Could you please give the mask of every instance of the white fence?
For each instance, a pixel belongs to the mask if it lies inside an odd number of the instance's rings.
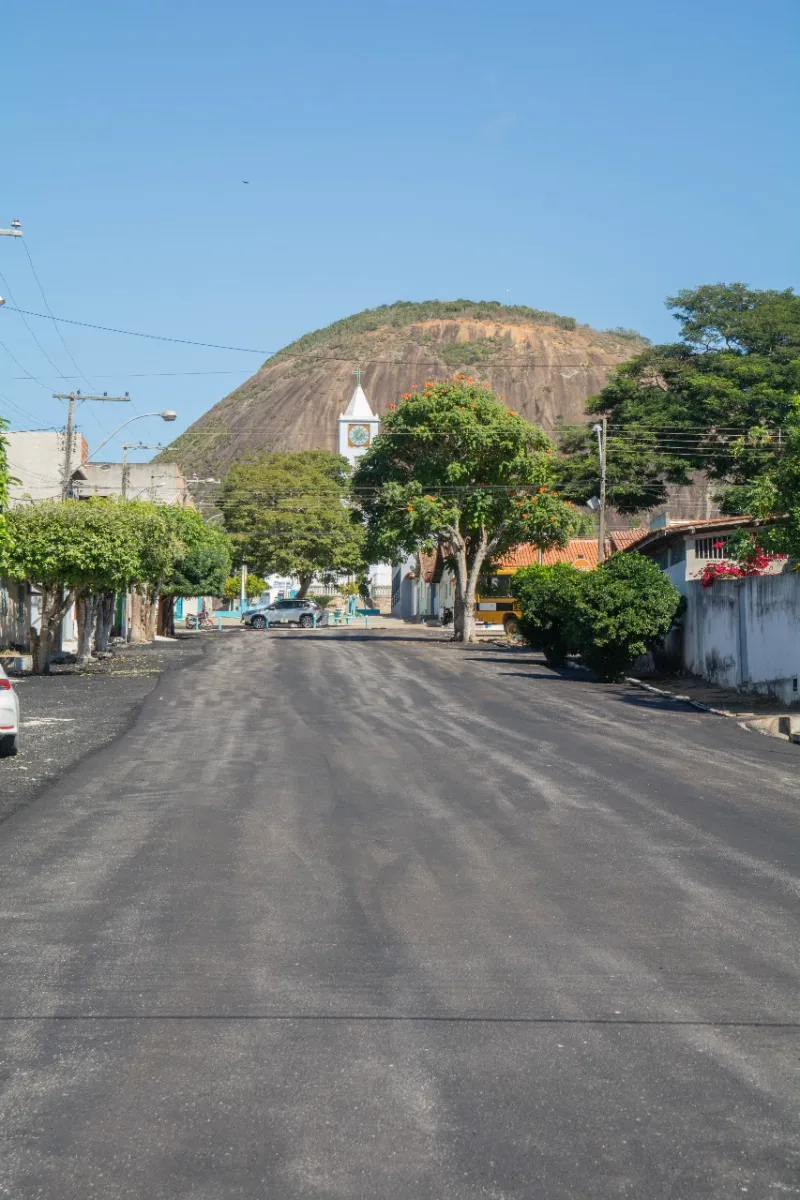
[[[719,685],[766,693],[787,704],[800,703],[800,573],[752,577],[725,583],[718,582],[706,590],[697,583],[689,585],[684,630],[683,661],[686,670]]]

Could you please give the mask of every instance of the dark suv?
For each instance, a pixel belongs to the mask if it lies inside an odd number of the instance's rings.
[[[298,625],[303,628],[311,628],[316,621],[317,626],[327,624],[327,612],[312,600],[306,599],[285,599],[275,601],[270,604],[260,604],[243,612],[241,619],[242,623],[254,628],[264,628],[277,625]]]

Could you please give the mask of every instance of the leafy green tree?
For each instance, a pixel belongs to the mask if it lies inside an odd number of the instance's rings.
[[[258,598],[267,588],[267,582],[258,575],[247,573],[245,586],[247,599]],[[223,591],[224,598],[229,601],[238,601],[241,596],[241,578],[236,574],[226,579]]]
[[[773,554],[786,555],[800,560],[800,395],[793,400],[786,420],[779,434],[774,431],[763,435],[775,453],[766,458],[763,468],[747,487],[733,491],[725,497],[727,510],[770,519],[755,535],[741,535],[737,548],[740,561],[752,555],[760,548]],[[726,557],[731,557],[734,549],[733,539],[729,539]]]
[[[615,554],[594,571],[585,573],[574,607],[574,639],[582,659],[603,680],[609,681],[621,677],[638,656],[650,649],[668,630],[680,604],[680,595],[663,571],[649,558],[635,552]]]
[[[680,323],[680,342],[649,347],[614,370],[600,394],[589,402],[589,411],[609,416],[608,467],[608,503],[622,512],[651,508],[666,501],[668,483],[685,484],[700,470],[729,493],[729,508],[736,503],[732,497],[759,477],[776,448],[768,439],[788,418],[794,397],[800,392],[800,298],[791,290],[759,290],[737,283],[710,285],[683,291],[666,301]],[[561,447],[567,452],[559,476],[577,502],[593,494],[599,472],[590,433],[570,435]]]
[[[476,587],[484,562],[525,541],[543,547],[566,544],[575,526],[576,512],[549,488],[553,480],[553,447],[544,433],[501,403],[491,390],[460,374],[451,381],[427,382],[422,391],[410,393],[383,420],[382,432],[359,462],[353,479],[354,493],[367,526],[369,555],[372,560],[390,559],[439,543],[453,565],[456,579],[454,621],[456,641],[473,641]]]
[[[575,614],[587,574],[566,563],[557,563],[550,566],[534,566],[520,570],[512,578],[512,594],[520,603],[522,618],[520,624],[521,635],[534,647],[543,651],[549,666],[563,666],[569,654],[577,652],[578,638]]]
[[[160,576],[153,572],[148,579],[151,604],[155,605],[162,597],[164,601],[163,619],[167,627],[174,632],[174,600],[179,597],[204,596],[222,596],[232,567],[232,548],[229,537],[223,531],[208,523],[197,510],[189,507],[163,506],[161,510],[173,547],[167,568]]]
[[[231,469],[223,485],[220,505],[239,558],[245,560],[263,575],[278,573],[297,576],[300,584],[297,596],[304,597],[316,574],[326,575],[363,569],[364,528],[352,521],[348,505],[350,468],[344,458],[322,451],[263,454],[254,460],[236,465]]]
[[[138,507],[149,510],[155,506],[93,498],[85,501],[48,502],[16,507],[7,514],[12,543],[8,556],[7,568],[11,577],[37,584],[41,593],[41,630],[34,649],[34,668],[37,673],[48,673],[51,654],[57,639],[61,620],[76,599],[94,596],[107,590],[122,590],[141,578],[144,538],[137,534],[132,509]]]

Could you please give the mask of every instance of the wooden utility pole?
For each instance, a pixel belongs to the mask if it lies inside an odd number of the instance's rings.
[[[64,475],[62,483],[62,500],[70,497],[71,489],[72,451],[74,436],[74,416],[75,402],[80,401],[111,402],[131,402],[128,393],[121,397],[111,397],[106,394],[98,395],[84,395],[79,391],[74,393],[62,394],[52,393],[54,399],[64,400],[68,401],[68,413],[66,427],[66,440],[64,460]]]

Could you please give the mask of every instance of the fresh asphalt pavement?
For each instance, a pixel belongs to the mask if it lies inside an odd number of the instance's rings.
[[[489,1200],[618,1197],[782,1197],[800,1194],[798,894],[798,747],[744,731],[736,723],[643,693],[550,673],[535,655],[490,647],[464,648],[384,630],[233,634],[210,645],[204,659],[163,677],[130,729],[0,826],[0,1196],[12,1198],[202,1200]]]

